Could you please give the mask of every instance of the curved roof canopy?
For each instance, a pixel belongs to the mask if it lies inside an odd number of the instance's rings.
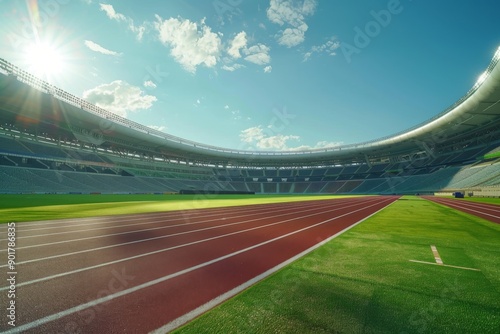
[[[493,133],[497,136],[500,128],[500,66],[497,66],[500,56],[500,48],[498,48],[489,66],[476,83],[464,96],[448,108],[431,119],[399,133],[367,142],[320,149],[297,151],[250,151],[229,149],[202,144],[166,134],[129,120],[102,109],[45,82],[16,67],[4,60],[0,59],[0,70],[3,74],[0,79],[0,106],[3,118],[7,114],[19,116],[26,112],[26,100],[31,98],[31,108],[37,103],[44,116],[37,122],[71,132],[77,139],[98,146],[110,148],[121,148],[160,156],[167,159],[203,164],[219,165],[275,167],[284,166],[327,165],[368,162],[393,156],[407,155],[429,150],[433,147]],[[41,99],[33,99],[33,89],[41,95]]]

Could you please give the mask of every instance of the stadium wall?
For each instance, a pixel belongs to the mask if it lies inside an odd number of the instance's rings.
[[[488,187],[484,187],[471,189],[463,189],[452,191],[451,190],[436,192],[433,194],[436,196],[442,196],[449,197],[454,195],[454,193],[458,191],[464,193],[465,198],[466,197],[489,197],[500,198],[500,186],[492,186]]]
[[[475,189],[471,192],[473,192],[473,196],[478,197],[500,197],[500,186],[497,186],[493,187],[487,187],[479,189]]]

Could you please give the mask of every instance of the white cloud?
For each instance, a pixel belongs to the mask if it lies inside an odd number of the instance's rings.
[[[266,150],[295,151],[318,149],[323,149],[341,146],[343,142],[334,142],[322,141],[318,142],[313,146],[306,145],[294,146],[289,143],[292,142],[300,142],[300,136],[292,135],[286,135],[273,131],[272,126],[268,126],[265,130],[262,126],[256,126],[244,130],[240,132],[240,140],[245,143],[255,147],[259,149]]]
[[[243,142],[250,143],[257,141],[263,138],[264,138],[263,130],[261,126],[255,126],[257,127],[253,127],[243,130],[240,134],[240,138]]]
[[[117,52],[109,50],[94,42],[93,41],[85,40],[84,43],[89,49],[95,52],[101,53],[107,55],[119,56],[122,54]]]
[[[152,88],[156,88],[157,87],[155,83],[153,81],[149,80],[145,81],[144,82],[144,87]]]
[[[301,1],[297,0],[270,0],[270,6],[267,11],[267,15],[271,22],[276,23],[282,25],[286,23],[291,25],[297,27],[304,24],[305,15],[306,16],[314,14],[316,7],[316,0],[305,0]]]
[[[272,66],[267,66],[264,68],[264,72],[266,73],[270,73],[272,70]]]
[[[267,150],[289,150],[287,142],[291,140],[300,140],[300,136],[291,135],[275,134],[270,130],[265,130],[260,126],[255,126],[241,131],[240,136],[241,141],[250,144],[254,144],[257,148]]]
[[[294,151],[298,151],[316,149],[323,149],[337,147],[342,145],[342,142],[337,142],[319,141],[321,142],[317,142],[315,146],[303,145],[299,146],[290,148],[287,150]]]
[[[253,46],[247,49],[243,50],[243,51],[246,56],[244,59],[255,64],[260,65],[264,65],[268,64],[271,60],[271,58],[269,54],[270,50],[270,48],[263,44],[258,44]]]
[[[126,17],[122,14],[117,13],[114,9],[112,5],[106,4],[100,4],[100,9],[105,12],[108,17],[113,20],[120,21],[126,21]]]
[[[138,40],[142,40],[142,38],[146,30],[146,25],[136,26],[132,23],[134,22],[132,20],[130,23],[129,21],[129,26],[128,26],[131,31],[135,33]]]
[[[235,110],[231,111],[231,112],[233,120],[238,120],[242,119],[242,117],[240,113],[240,110]]]
[[[236,59],[241,57],[240,51],[238,50],[245,48],[246,48],[247,44],[246,32],[242,31],[236,35],[234,39],[230,42],[230,46],[227,51],[229,55]]]
[[[260,140],[256,143],[257,147],[266,150],[290,150],[287,146],[287,141],[292,140],[299,140],[300,138],[299,136],[278,134],[273,136],[266,137]]]
[[[296,28],[288,28],[283,31],[281,36],[278,39],[279,44],[289,47],[295,46],[302,43],[305,39],[305,31],[307,30],[307,26],[305,26],[306,29],[304,30]]]
[[[336,51],[340,46],[340,41],[335,37],[331,37],[328,41],[323,44],[311,47],[310,51],[305,53],[304,55],[303,62],[308,61],[311,56],[315,53],[320,54],[326,54],[330,56],[334,56],[337,55]]]
[[[247,37],[246,32],[242,31],[236,35],[234,39],[230,41],[230,45],[227,50],[227,53],[232,57],[224,57],[223,60],[224,64],[221,68],[228,71],[234,71],[237,69],[244,67],[244,65],[233,63],[235,59],[241,58],[243,54],[246,61],[259,65],[265,65],[269,64],[271,60],[269,47],[263,44],[259,43],[250,47],[247,46]],[[264,70],[266,73],[270,71],[271,67],[267,66]]]
[[[321,141],[316,144],[315,148],[324,148],[337,147],[342,145],[344,143],[342,142],[335,142]]]
[[[155,96],[149,95],[144,95],[142,90],[138,87],[133,86],[121,80],[117,80],[107,84],[103,84],[92,89],[88,90],[83,93],[83,98],[88,101],[97,105],[97,106],[117,114],[126,118],[127,112],[139,110],[149,109],[157,99]]]
[[[168,128],[165,126],[149,125],[147,126],[150,128],[158,131],[162,131],[162,132],[166,130]]]
[[[270,21],[281,26],[287,25],[286,30],[279,32],[282,34],[277,37],[279,44],[289,47],[295,46],[302,43],[305,39],[305,32],[309,29],[305,21],[306,16],[314,14],[316,7],[316,0],[305,0],[301,1],[293,0],[270,0],[270,6],[267,10],[267,16]]]
[[[157,85],[152,81],[150,80],[146,80],[148,81],[145,81],[143,85],[145,86],[143,87],[152,88],[157,88]]]
[[[312,54],[312,52],[306,52],[304,55],[303,61],[305,62],[308,61]]]
[[[171,18],[164,21],[160,16],[156,15],[157,20],[154,25],[159,34],[160,41],[171,48],[171,54],[177,62],[181,64],[188,72],[195,73],[198,66],[202,64],[210,68],[216,65],[222,49],[222,44],[219,35],[211,31],[211,28],[207,26],[203,20],[198,24],[182,18]]]
[[[224,70],[232,72],[240,68],[246,67],[244,65],[238,64],[233,64],[231,65],[223,65],[222,68]]]
[[[226,106],[225,104],[224,109],[230,112],[233,120],[238,120],[242,119],[242,117],[240,111],[241,110],[229,110],[231,109],[227,104]]]
[[[142,38],[146,30],[146,26],[145,24],[138,26],[135,25],[133,19],[130,18],[120,13],[117,13],[112,5],[100,3],[100,10],[105,12],[108,17],[113,20],[120,22],[125,22],[128,24],[128,28],[135,34],[138,40],[142,40]]]

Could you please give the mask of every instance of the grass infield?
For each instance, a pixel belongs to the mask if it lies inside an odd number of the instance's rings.
[[[500,229],[500,225],[415,197],[403,197],[389,207],[316,250],[179,329],[174,333],[421,333],[500,333]],[[441,266],[410,262],[410,259],[436,263],[430,245],[435,245],[445,264],[480,269],[473,271]]]

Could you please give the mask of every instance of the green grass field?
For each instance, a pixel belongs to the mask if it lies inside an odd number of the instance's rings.
[[[500,225],[409,195],[400,199],[387,208],[333,240],[179,329],[175,333],[493,333],[500,334]],[[128,195],[0,195],[0,221],[4,222],[107,215],[276,202],[338,198],[339,196],[274,196]],[[435,262],[430,245],[436,246],[445,264],[477,269],[477,271],[413,262],[408,260]]]

